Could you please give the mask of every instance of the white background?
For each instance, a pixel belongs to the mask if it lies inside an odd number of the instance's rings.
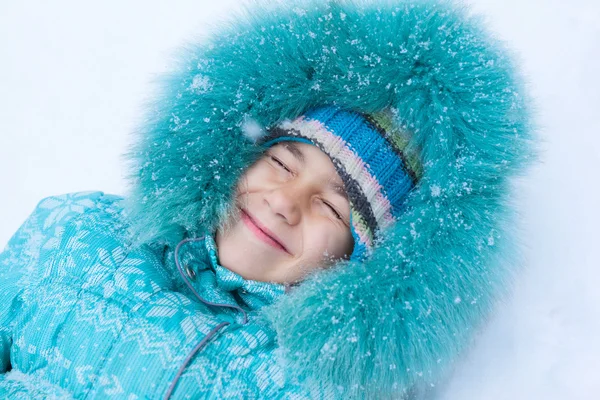
[[[525,271],[511,299],[502,306],[457,369],[442,397],[446,399],[600,399],[600,263],[599,258],[600,194],[598,173],[600,168],[600,0],[470,0],[474,12],[484,14],[491,30],[519,54],[522,67],[536,100],[543,144],[543,160],[524,180],[516,200],[522,217],[520,228],[527,243]],[[57,0],[51,2],[20,0],[0,4],[0,250],[42,197],[76,191],[96,190],[125,195],[123,154],[130,139],[129,132],[139,123],[144,100],[151,94],[150,82],[168,67],[174,48],[201,35],[207,23],[227,19],[230,8],[239,6],[239,1],[115,1],[92,2]]]

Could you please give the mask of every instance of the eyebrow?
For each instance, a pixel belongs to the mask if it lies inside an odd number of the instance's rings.
[[[306,158],[304,154],[292,141],[284,143],[283,147],[287,149],[300,163],[304,166],[306,162]],[[328,185],[333,191],[342,197],[348,199],[346,190],[344,186],[335,181],[329,180]]]
[[[302,151],[292,142],[287,142],[286,144],[285,142],[283,147],[287,149],[300,163],[304,165],[305,163],[305,157]]]

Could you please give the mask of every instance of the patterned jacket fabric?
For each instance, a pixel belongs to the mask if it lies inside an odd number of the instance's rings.
[[[312,398],[325,396],[326,392],[304,392],[286,380],[282,370],[273,359],[274,332],[255,312],[272,302],[284,293],[284,285],[247,280],[218,264],[213,238],[209,235],[195,240],[183,239],[178,247],[161,246],[132,248],[128,235],[128,221],[121,205],[123,198],[101,192],[80,192],[44,198],[10,241],[0,256],[0,357],[0,398],[93,398],[160,399],[170,392],[173,399],[196,398]],[[220,326],[213,336],[210,331]],[[185,366],[187,356],[193,357]]]

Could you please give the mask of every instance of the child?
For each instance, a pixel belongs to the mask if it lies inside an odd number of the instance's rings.
[[[305,10],[248,10],[250,18],[217,33],[209,43],[187,49],[180,67],[166,79],[164,88],[129,154],[132,189],[126,198],[93,190],[43,198],[0,255],[0,394],[1,398],[212,398],[259,399],[415,398],[444,378],[500,295],[511,273],[509,178],[522,170],[532,153],[526,98],[501,47],[486,36],[476,22],[447,4],[400,2],[366,6],[336,2],[314,2]]]
[[[229,227],[225,235],[221,230],[217,232],[216,243],[221,264],[248,279],[284,283],[293,283],[299,281],[314,267],[327,265],[341,258],[347,258],[353,249],[353,239],[350,227],[350,205],[344,185],[327,155],[314,146],[303,143],[274,144],[272,149],[246,172],[240,181],[236,195],[238,213],[228,221]]]
[[[249,279],[294,284],[313,268],[326,266],[342,258],[360,258],[372,244],[374,233],[392,223],[394,214],[398,215],[405,197],[418,180],[421,168],[416,152],[405,148],[409,138],[407,131],[394,131],[391,126],[393,117],[388,110],[371,115],[363,115],[333,107],[320,107],[295,120],[277,127],[260,144],[266,147],[274,145],[265,156],[245,173],[238,183],[235,197],[236,204],[225,234],[218,232],[216,236],[219,258],[223,265]],[[269,233],[267,238],[255,227],[256,225]],[[269,246],[255,246],[266,242]]]

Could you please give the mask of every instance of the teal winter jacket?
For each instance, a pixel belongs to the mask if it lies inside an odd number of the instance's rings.
[[[0,398],[122,398],[126,399],[197,398],[266,398],[311,398],[328,396],[327,391],[305,392],[285,380],[280,366],[274,361],[275,333],[255,312],[262,307],[272,303],[285,292],[284,285],[247,280],[218,264],[216,248],[211,235],[183,239],[174,247],[145,245],[133,249],[121,197],[100,192],[80,192],[44,198],[11,239],[0,257],[0,327]]]
[[[96,192],[81,192],[44,198],[0,254],[0,398],[78,397],[83,398],[396,399],[416,399],[445,380],[503,295],[508,294],[520,263],[513,205],[513,178],[524,173],[536,154],[530,100],[511,53],[465,8],[444,0],[302,0],[288,4],[256,4],[233,16],[230,22],[214,25],[203,39],[183,45],[171,70],[159,80],[156,93],[125,155],[129,192],[123,197]],[[235,186],[242,173],[262,154],[255,140],[270,127],[328,103],[367,114],[391,108],[398,128],[412,131],[408,146],[418,149],[423,167],[423,176],[407,198],[397,222],[380,233],[370,256],[364,260],[343,260],[328,269],[319,269],[288,291],[278,284],[246,281],[217,263],[212,234],[230,214]]]

